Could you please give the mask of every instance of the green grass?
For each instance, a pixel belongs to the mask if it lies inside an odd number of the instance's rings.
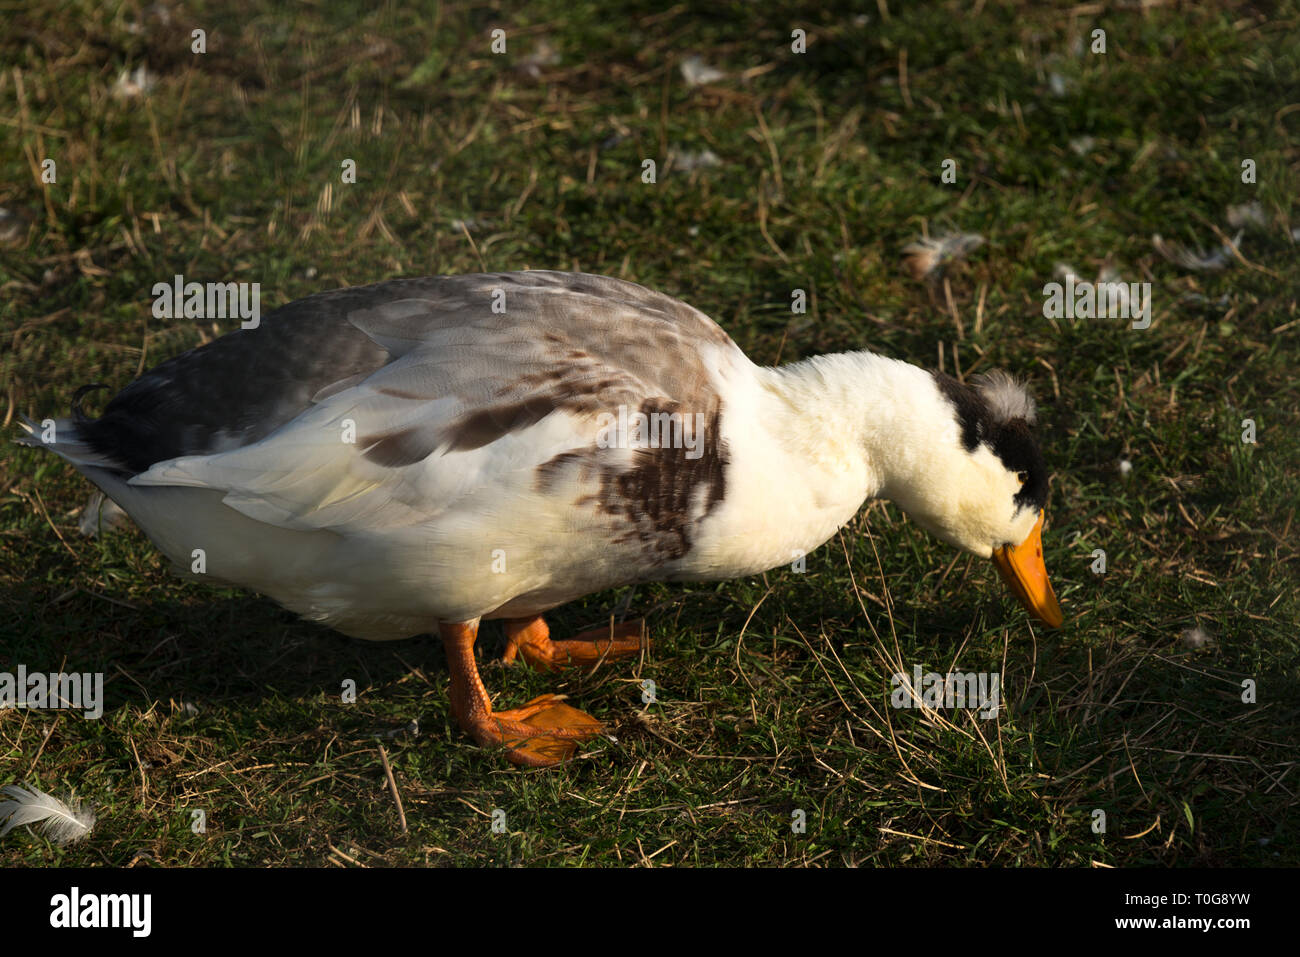
[[[367,645],[305,623],[255,595],[179,581],[137,530],[82,539],[75,527],[90,486],[56,457],[4,443],[0,492],[0,662],[106,673],[107,712],[99,722],[60,712],[0,711],[0,784],[23,780],[95,803],[99,820],[90,839],[60,850],[22,828],[0,841],[0,864],[343,865],[1271,865],[1300,863],[1296,777],[1300,690],[1295,512],[1300,495],[1296,214],[1300,11],[1294,3],[1178,4],[1073,16],[1046,3],[880,4],[859,22],[852,4],[682,4],[652,16],[579,0],[537,2],[518,14],[477,2],[440,6],[319,4],[292,15],[240,3],[8,5],[0,50],[0,204],[30,219],[30,230],[0,249],[4,437],[17,436],[16,417],[65,414],[77,384],[113,383],[234,326],[152,319],[150,287],[171,277],[260,281],[265,309],[322,289],[392,277],[533,267],[608,272],[684,298],[715,318],[759,362],[863,347],[960,372],[1002,367],[1032,380],[1053,480],[1045,554],[1069,621],[1055,633],[1032,627],[989,568],[926,537],[889,504],[870,505],[798,575],[788,569],[716,585],[640,587],[630,609],[647,614],[655,649],[641,664],[557,679],[496,665],[500,628],[486,625],[480,644],[485,682],[504,704],[556,689],[608,723],[617,738],[564,769],[526,773],[473,746],[448,715],[445,662],[436,638]],[[1118,320],[1045,320],[1041,288],[1061,260],[1090,278],[1109,260],[1127,280],[1153,282],[1154,323],[1141,332]],[[923,668],[1001,672],[1005,707],[997,719],[890,708],[889,675]],[[1245,235],[1242,261],[1219,273],[1189,273],[1155,255],[1150,235],[1208,247],[1230,204],[1259,200],[1269,225]],[[980,231],[988,242],[936,284],[915,282],[900,266],[901,249],[920,233]],[[551,616],[559,634],[603,621],[624,594],[596,594]],[[109,93],[120,71],[143,63],[157,76],[148,96],[120,100]],[[688,89],[677,66],[691,52],[730,74],[715,85]],[[665,169],[669,150],[707,149],[722,165],[689,173]],[[560,57],[531,76],[521,63],[546,38]],[[410,830],[403,834],[375,734],[386,748]],[[790,315],[793,288],[808,290],[809,315]],[[488,52],[491,28],[507,30],[507,55]],[[193,27],[207,29],[208,54],[188,52]],[[1096,26],[1107,29],[1107,54],[1086,52]],[[1241,419],[1257,421],[1259,444],[1242,445]],[[793,28],[808,30],[808,53],[790,53]],[[39,183],[42,158],[57,160],[57,183]],[[1181,636],[1196,625],[1213,637],[1198,649]],[[658,161],[658,183],[641,183],[642,159]],[[957,184],[938,179],[945,158],[957,160]],[[1257,161],[1258,183],[1240,182],[1245,157]],[[358,183],[338,181],[346,158],[357,161]],[[1257,703],[1241,703],[1242,680],[1258,682]],[[194,808],[207,811],[206,834],[189,829]],[[642,704],[642,680],[655,681],[658,703]],[[360,689],[355,705],[339,700],[345,679]],[[1089,571],[1096,548],[1106,550],[1106,574]]]

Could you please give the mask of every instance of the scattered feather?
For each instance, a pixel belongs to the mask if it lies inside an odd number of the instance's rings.
[[[1246,203],[1227,206],[1226,218],[1230,227],[1237,230],[1256,228],[1261,230],[1267,227],[1267,218],[1261,204],[1257,201],[1251,201]]]
[[[87,504],[82,510],[78,525],[80,533],[86,537],[95,538],[101,531],[110,531],[128,527],[130,523],[129,518],[124,510],[100,491],[96,491],[91,496]]]
[[[533,79],[540,79],[542,72],[542,68],[557,65],[561,59],[559,54],[547,39],[543,38],[538,42],[536,47],[532,53],[522,59],[519,64],[519,69]]]
[[[682,76],[688,86],[694,87],[717,82],[725,78],[727,73],[709,65],[698,55],[691,55],[681,62],[680,67]]]
[[[1103,265],[1095,281],[1084,279],[1072,265],[1059,261],[1055,266],[1053,272],[1054,277],[1062,282],[1072,279],[1076,290],[1081,290],[1087,286],[1093,286],[1099,302],[1103,296],[1107,297],[1104,301],[1114,304],[1117,309],[1128,309],[1130,302],[1130,288],[1116,269],[1109,264]]]
[[[1213,636],[1206,630],[1199,626],[1185,629],[1181,635],[1183,645],[1190,650],[1200,650],[1212,647],[1213,643]]]
[[[977,234],[946,234],[936,238],[924,237],[904,248],[904,264],[915,280],[936,278],[951,263],[961,260],[984,243],[984,236]]]
[[[1189,292],[1181,295],[1178,302],[1220,310],[1226,310],[1231,302],[1231,296],[1226,292],[1216,299],[1212,300],[1203,294],[1196,292]]]
[[[1290,234],[1293,241],[1300,242],[1300,227],[1292,228]]]
[[[1083,156],[1092,151],[1097,141],[1094,137],[1085,135],[1071,139],[1069,142],[1069,148],[1078,155]]]
[[[144,11],[143,17],[139,20],[128,20],[124,25],[127,33],[138,36],[145,34],[148,28],[146,21],[151,20],[159,27],[165,28],[172,24],[172,12],[161,2],[153,4]]]
[[[14,827],[44,823],[43,832],[52,842],[60,846],[82,839],[89,834],[95,822],[94,814],[75,800],[71,806],[33,787],[27,789],[17,785],[8,785],[0,788],[0,794],[7,795],[10,799],[0,803],[0,821],[6,822],[0,829],[0,837],[7,835]]]
[[[1068,88],[1066,79],[1060,73],[1052,72],[1048,76],[1050,92],[1057,97],[1065,97]]]
[[[1152,238],[1153,246],[1162,257],[1174,264],[1191,271],[1217,271],[1225,268],[1234,258],[1242,233],[1239,231],[1230,242],[1208,252],[1200,249],[1191,249],[1179,243],[1164,240],[1160,234],[1154,234]]]
[[[142,64],[133,71],[124,70],[120,73],[111,90],[112,96],[119,99],[132,99],[149,93],[153,88],[156,82],[155,77],[149,73],[146,66]]]
[[[706,149],[699,151],[681,151],[671,148],[668,153],[668,158],[671,168],[687,173],[702,169],[714,168],[721,165],[721,160],[713,151]]]
[[[24,210],[16,208],[0,207],[0,245],[15,246],[23,244],[26,240],[33,217]]]
[[[1131,475],[1133,468],[1131,461],[1127,459],[1121,459],[1118,464],[1118,470],[1122,478],[1126,479]]]
[[[374,732],[374,737],[380,738],[393,739],[403,735],[407,735],[411,737],[417,737],[419,734],[419,725],[417,719],[413,719],[403,727]]]

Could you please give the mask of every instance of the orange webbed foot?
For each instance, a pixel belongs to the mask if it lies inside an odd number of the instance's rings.
[[[599,736],[604,729],[597,719],[564,703],[563,695],[543,694],[514,709],[495,712],[479,676],[473,650],[477,634],[476,621],[463,623],[445,623],[440,625],[451,678],[450,694],[452,711],[461,727],[481,745],[505,747],[505,757],[514,764],[531,767],[548,767],[572,759],[582,742]]]
[[[581,742],[597,737],[603,732],[603,725],[592,716],[563,702],[563,696],[544,693],[518,708],[492,713],[489,720],[497,726],[499,733],[489,735],[507,748],[506,756],[513,763],[525,766],[540,767],[549,766],[567,761],[575,755]]]

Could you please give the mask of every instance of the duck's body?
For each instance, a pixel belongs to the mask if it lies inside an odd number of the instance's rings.
[[[178,566],[262,592],[304,616],[363,639],[399,638],[434,630],[470,637],[480,619],[507,618],[521,645],[546,643],[535,626],[543,612],[594,591],[640,581],[723,579],[785,565],[824,542],[872,495],[891,496],[929,530],[978,554],[1027,539],[1046,493],[1046,476],[1012,385],[998,382],[984,394],[902,362],[866,353],[825,356],[779,369],[757,367],[710,318],[679,301],[628,282],[589,275],[540,271],[398,280],[311,296],[269,314],[256,329],[237,332],[155,367],[116,396],[98,420],[58,420],[49,447],[71,461],[126,511]]]

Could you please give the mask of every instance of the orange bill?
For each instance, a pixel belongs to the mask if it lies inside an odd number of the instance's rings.
[[[992,558],[1002,577],[1011,590],[1030,613],[1050,627],[1061,627],[1065,618],[1049,581],[1042,554],[1041,534],[1044,514],[1040,511],[1038,519],[1025,541],[1018,546],[1003,546],[995,549]]]

